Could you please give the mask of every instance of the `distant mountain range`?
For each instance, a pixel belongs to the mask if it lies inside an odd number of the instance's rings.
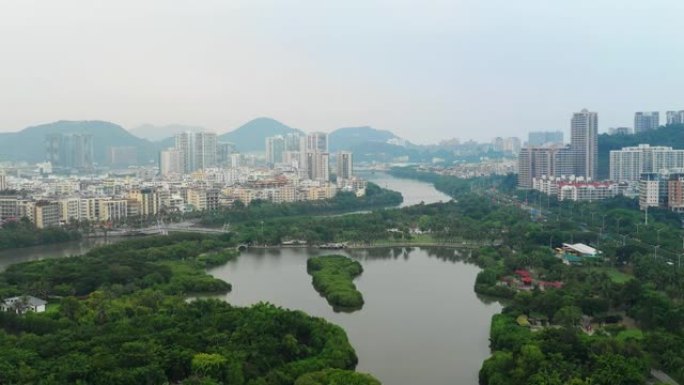
[[[205,128],[198,126],[194,126],[175,124],[160,126],[149,124],[145,124],[129,130],[130,133],[140,138],[149,140],[150,141],[160,141],[174,136],[179,133],[186,132],[197,132],[204,131]]]
[[[120,126],[109,122],[101,121],[59,121],[57,122],[29,127],[15,133],[0,133],[0,160],[6,160],[36,162],[46,161],[46,154],[45,139],[47,135],[59,133],[67,134],[72,133],[91,134],[93,138],[95,161],[101,164],[106,163],[108,148],[112,146],[132,146],[138,150],[138,162],[147,163],[156,159],[157,147],[149,141],[135,136]]]
[[[303,131],[288,126],[274,119],[262,117],[250,121],[232,131],[219,136],[219,141],[230,142],[235,144],[237,149],[241,152],[261,152],[265,151],[265,139],[268,137],[293,133],[303,134]]]
[[[144,125],[128,131],[116,124],[103,121],[60,121],[31,127],[14,133],[0,133],[0,160],[39,162],[46,160],[45,147],[45,139],[47,135],[57,133],[84,133],[93,135],[93,139],[96,163],[106,164],[108,148],[112,146],[131,146],[137,149],[139,163],[146,163],[157,161],[159,151],[174,145],[173,137],[176,133],[188,131],[202,131],[202,127],[173,124],[164,126]],[[390,161],[399,156],[417,157],[418,149],[397,145],[403,141],[390,131],[380,130],[365,126],[340,128],[329,134],[329,148],[331,152],[346,150],[354,152],[356,161],[371,160]],[[234,143],[239,152],[265,152],[265,138],[278,135],[285,135],[290,133],[305,134],[302,130],[288,126],[272,118],[258,118],[248,122],[234,130],[218,136],[219,141]]]

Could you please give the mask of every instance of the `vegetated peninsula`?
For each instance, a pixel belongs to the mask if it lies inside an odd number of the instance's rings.
[[[354,284],[352,280],[363,272],[363,268],[359,262],[340,255],[327,255],[308,259],[307,264],[307,271],[313,277],[312,282],[315,289],[324,296],[335,311],[353,311],[361,309],[364,303],[363,297]]]
[[[175,234],[170,236],[139,239],[96,248],[82,256],[29,262],[13,265],[0,274],[0,298],[31,295],[47,299],[47,308],[41,312],[22,311],[18,308],[0,312],[0,383],[17,384],[42,383],[59,384],[87,383],[96,385],[127,384],[268,384],[273,385],[346,383],[376,385],[371,379],[353,374],[357,358],[342,329],[319,318],[261,303],[248,308],[234,307],[220,300],[203,300],[187,301],[186,295],[194,293],[221,293],[230,290],[230,285],[205,273],[206,268],[224,263],[236,255],[230,235]],[[358,377],[365,381],[347,382]]]

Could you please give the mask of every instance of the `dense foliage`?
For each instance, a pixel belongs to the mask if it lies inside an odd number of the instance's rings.
[[[145,238],[96,248],[84,255],[67,258],[44,260],[12,265],[0,274],[0,298],[28,294],[43,298],[53,295],[60,296],[84,296],[99,289],[105,289],[116,294],[132,293],[141,289],[152,288],[162,291],[167,294],[180,294],[200,292],[222,293],[230,290],[230,284],[207,275],[204,271],[205,268],[225,263],[237,253],[232,249],[224,249],[232,244],[229,237],[208,237],[198,234],[176,234],[167,237]]]
[[[0,230],[0,250],[56,243],[81,239],[81,234],[76,231],[72,231],[60,228],[55,228],[37,229],[26,217],[19,221],[9,221],[3,224]]]
[[[363,270],[359,262],[344,256],[336,255],[330,255],[326,256],[314,257],[307,260],[307,271],[312,277],[312,283],[315,289],[324,296],[334,309],[348,311],[362,309],[364,302],[363,297],[354,284],[353,279],[361,274]]]
[[[376,385],[380,385],[380,382],[369,375],[346,370],[334,369],[327,369],[322,371],[306,374],[299,378],[294,385]]]
[[[404,200],[400,193],[382,188],[372,183],[368,183],[365,196],[358,197],[352,192],[339,192],[334,198],[326,200],[284,203],[273,203],[262,201],[253,201],[248,207],[238,203],[231,208],[205,213],[201,220],[202,224],[209,226],[219,226],[249,221],[254,221],[285,217],[331,214],[385,207],[397,206]]]
[[[249,308],[237,308],[218,300],[197,300],[189,302],[179,294],[202,291],[221,292],[230,288],[229,284],[205,275],[204,268],[225,262],[234,255],[230,237],[177,234],[169,237],[146,238],[98,248],[83,256],[25,263],[12,266],[0,275],[0,296],[31,294],[50,299],[48,312],[19,315],[9,312],[0,312],[0,383],[15,384],[218,384],[283,385],[292,384],[304,375],[329,369],[353,369],[358,360],[343,330],[319,318],[312,318],[301,312],[284,310],[263,303]],[[346,372],[323,372],[323,376],[303,377],[304,384],[314,380],[324,381],[356,377]]]

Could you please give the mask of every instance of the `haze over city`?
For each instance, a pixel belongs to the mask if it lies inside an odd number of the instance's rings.
[[[287,2],[259,1],[204,2],[171,1],[66,1],[0,1],[0,44],[3,50],[0,78],[0,132],[17,131],[24,127],[64,119],[95,119],[113,121],[129,129],[145,123],[201,125],[212,131],[226,132],[255,117],[269,116],[306,131],[327,131],[346,126],[366,125],[389,130],[418,144],[453,137],[486,141],[495,136],[523,135],[531,130],[568,130],[571,113],[585,107],[600,114],[600,130],[631,125],[634,111],[681,109],[684,60],[680,17],[684,4],[675,0],[641,1],[593,0],[565,2],[523,1],[350,1],[331,3],[308,0]]]

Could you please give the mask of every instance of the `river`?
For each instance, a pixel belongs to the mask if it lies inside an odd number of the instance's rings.
[[[400,207],[404,207],[422,203],[446,202],[451,199],[449,196],[435,189],[433,185],[425,182],[409,179],[398,178],[383,172],[362,172],[357,175],[384,188],[401,192],[403,196],[403,201]]]
[[[234,305],[250,305],[263,300],[285,308],[302,310],[311,315],[322,317],[344,328],[359,357],[358,371],[370,373],[380,379],[384,385],[476,385],[478,371],[483,360],[489,355],[488,341],[490,318],[501,310],[499,303],[480,300],[473,291],[474,281],[479,270],[476,266],[462,262],[454,249],[393,249],[357,250],[341,253],[361,261],[365,271],[355,282],[366,302],[362,310],[351,313],[336,313],[313,288],[306,270],[306,258],[321,254],[320,249],[249,250],[234,261],[209,271],[213,275],[233,284],[233,291],[223,298]],[[85,240],[62,244],[0,251],[0,271],[13,263],[83,254],[104,240]],[[429,183],[396,178],[384,173],[362,175],[379,186],[402,192],[404,199],[402,206],[450,200],[448,196],[438,191]]]

